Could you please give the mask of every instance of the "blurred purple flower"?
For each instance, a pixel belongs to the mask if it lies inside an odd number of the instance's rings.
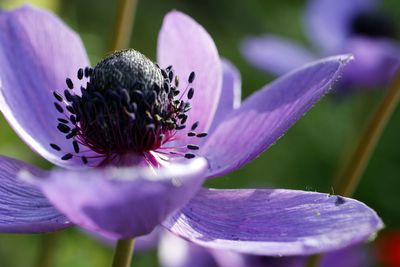
[[[216,47],[207,32],[187,15],[174,11],[165,17],[158,40],[158,61],[162,69],[133,49],[113,54],[101,62],[93,69],[80,69],[90,64],[80,38],[57,18],[48,12],[28,7],[24,7],[13,11],[0,13],[0,109],[17,134],[36,152],[59,167],[48,172],[13,159],[0,156],[0,231],[5,232],[29,233],[51,231],[75,225],[111,238],[130,238],[147,234],[160,224],[171,232],[204,246],[226,248],[255,254],[278,255],[310,254],[335,249],[365,240],[384,225],[375,212],[360,202],[319,193],[290,190],[239,189],[233,190],[200,189],[204,179],[220,176],[243,166],[269,147],[322,96],[327,92],[351,57],[346,55],[323,59],[299,69],[277,80],[249,97],[240,105],[240,79],[238,71],[228,62],[220,60]],[[172,81],[175,75],[190,78],[179,83],[180,96]],[[189,133],[183,127],[184,121],[192,128]],[[207,139],[203,138],[207,130],[209,135]],[[170,112],[162,112],[165,106]]]
[[[306,267],[308,262],[308,257],[303,256],[281,257],[258,256],[246,254],[237,253],[225,250],[217,249],[207,249],[188,242],[168,233],[164,232],[161,236],[158,249],[158,254],[159,262],[161,267]],[[376,261],[366,244],[358,244],[352,246],[346,247],[339,250],[329,252],[323,255],[318,266],[323,267],[371,267],[376,265]]]
[[[300,66],[312,61],[321,56],[327,56],[340,53],[352,53],[356,60],[350,63],[344,72],[340,88],[370,88],[383,86],[391,79],[400,66],[400,46],[395,39],[396,31],[392,22],[389,17],[379,11],[376,5],[378,1],[370,0],[310,0],[305,11],[304,22],[304,32],[308,35],[313,47],[312,51],[295,43],[278,36],[268,35],[257,37],[248,37],[241,44],[241,52],[249,62],[262,70],[275,75],[280,75]]]

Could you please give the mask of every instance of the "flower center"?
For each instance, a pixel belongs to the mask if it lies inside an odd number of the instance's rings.
[[[383,14],[375,12],[366,12],[358,14],[353,20],[351,27],[353,32],[351,33],[371,37],[386,37],[393,38],[396,36],[396,32],[395,25],[391,19]]]
[[[186,88],[182,93],[178,90],[180,80],[174,74],[172,66],[162,69],[142,54],[132,49],[115,52],[97,64],[94,69],[88,68],[78,70],[77,76],[80,81],[85,77],[88,81],[85,87],[81,86],[79,95],[75,90],[72,80],[67,77],[66,82],[68,88],[64,92],[64,96],[56,92],[52,92],[57,101],[54,104],[57,111],[65,116],[58,119],[58,129],[67,139],[71,139],[74,152],[66,153],[61,159],[68,160],[75,156],[81,158],[84,163],[88,164],[88,157],[79,155],[81,145],[104,157],[103,164],[111,162],[113,158],[130,154],[144,155],[148,152],[160,150],[166,142],[174,140],[176,132],[186,129],[187,112],[191,109],[190,101],[194,94],[194,90],[191,86],[195,78],[194,71],[190,74]],[[183,156],[190,159],[196,155],[177,149],[183,147],[174,147],[168,152],[162,151],[163,154]],[[206,133],[193,133],[198,124],[197,122],[191,127],[193,131],[188,133],[188,136],[205,137]],[[198,146],[189,144],[184,146],[185,150],[198,150]],[[50,144],[53,149],[61,150],[57,144]]]

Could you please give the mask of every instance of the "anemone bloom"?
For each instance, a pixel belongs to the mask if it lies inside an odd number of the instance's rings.
[[[295,43],[278,36],[268,35],[257,37],[248,37],[242,42],[241,49],[242,53],[247,60],[260,69],[276,75],[280,75],[322,56],[326,56],[341,53],[352,53],[357,59],[347,67],[341,82],[341,88],[370,88],[385,85],[393,76],[400,65],[400,47],[395,39],[396,33],[395,24],[390,20],[389,16],[378,10],[377,1],[371,0],[310,0],[305,11],[304,22],[304,31],[309,37],[313,50],[309,50]]]
[[[216,47],[207,32],[188,16],[174,10],[165,17],[158,40],[158,66],[137,51],[127,50],[113,53],[91,69],[80,38],[51,13],[29,7],[24,7],[13,11],[0,13],[0,107],[6,119],[24,141],[36,152],[57,166],[54,170],[46,171],[16,160],[4,157],[0,158],[0,231],[26,233],[51,231],[75,225],[111,238],[124,239],[145,235],[161,224],[171,232],[204,246],[225,248],[257,254],[275,255],[310,254],[338,248],[364,240],[382,227],[382,222],[374,211],[358,201],[319,193],[288,190],[265,190],[261,189],[223,190],[200,188],[205,179],[219,176],[243,166],[270,146],[329,89],[351,57],[346,55],[325,59],[306,66],[279,79],[248,98],[239,106],[240,77],[231,64],[220,60]]]

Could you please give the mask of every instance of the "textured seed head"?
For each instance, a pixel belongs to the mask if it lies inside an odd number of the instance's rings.
[[[132,49],[115,52],[97,64],[93,71],[93,74],[90,81],[93,87],[100,91],[116,88],[124,88],[129,91],[134,90],[145,91],[152,90],[154,86],[162,87],[164,79],[159,68],[149,59],[139,52]]]

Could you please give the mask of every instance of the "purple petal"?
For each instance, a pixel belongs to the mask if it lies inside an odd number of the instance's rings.
[[[367,240],[370,236],[383,227],[382,222],[375,212],[364,204],[352,199],[312,192],[277,189],[263,189],[225,190],[203,189],[181,210],[168,218],[162,225],[173,233],[197,244],[210,248],[226,249],[249,254],[275,256],[306,255],[325,252],[341,248]]]
[[[57,119],[61,114],[57,112],[54,106],[55,99],[50,91],[55,90],[61,91],[66,88],[65,81],[67,77],[75,78],[78,68],[89,65],[85,50],[79,37],[67,26],[55,16],[49,12],[25,6],[16,10],[0,13],[0,109],[10,124],[19,135],[30,147],[48,160],[57,165],[66,166],[81,164],[79,160],[74,158],[68,161],[62,161],[60,157],[73,149],[71,143],[57,129]],[[49,143],[54,143],[61,147],[62,153],[51,149]]]
[[[187,160],[182,163],[175,163],[162,169],[140,168],[117,168],[95,169],[83,171],[53,170],[46,179],[35,179],[49,200],[74,223],[85,229],[99,233],[109,238],[114,238],[118,239],[135,237],[148,234],[173,211],[181,207],[196,193],[204,179],[204,173],[207,166],[206,161],[200,157],[192,160]]]
[[[301,66],[317,59],[317,58],[313,53],[306,49],[295,43],[277,36],[261,36],[259,37],[249,37],[244,40],[241,45],[241,51],[244,57],[253,65],[262,70],[275,75],[281,75]]]
[[[372,0],[310,0],[305,15],[305,33],[308,34],[310,39],[326,54],[332,54],[341,52],[346,39],[351,32],[351,24],[353,18],[362,12],[366,12],[374,8],[376,1]]]
[[[195,122],[200,121],[198,131],[206,131],[211,125],[218,104],[221,91],[222,79],[222,70],[219,56],[215,45],[212,39],[204,28],[187,15],[176,11],[172,11],[166,15],[159,35],[158,44],[158,61],[161,66],[166,67],[171,64],[175,72],[180,77],[180,90],[184,91],[187,85],[187,81],[190,73],[194,71],[196,75],[193,85],[195,91],[194,96],[191,102],[193,108],[189,113],[189,118],[186,124],[190,126]]]
[[[213,177],[227,173],[249,162],[274,143],[309,109],[330,89],[341,73],[343,68],[352,57],[348,55],[343,55],[321,60],[297,70],[277,80],[254,94],[245,100],[240,108],[231,113],[219,126],[208,139],[200,152],[209,159],[210,169],[209,177]]]
[[[212,125],[209,132],[213,132],[215,129],[232,110],[236,109],[240,106],[241,102],[241,79],[239,70],[230,62],[226,59],[222,60],[223,75],[223,79],[221,95]]]
[[[368,87],[381,86],[387,84],[394,76],[400,65],[400,46],[386,39],[375,39],[358,37],[349,39],[346,44],[346,51],[354,54],[355,60],[349,64],[349,66],[344,73],[343,79],[343,83],[350,87]]]
[[[44,174],[41,170],[20,161],[0,156],[0,232],[15,233],[35,233],[55,231],[61,229],[71,226],[71,223],[52,206],[39,189],[18,179],[17,176],[20,172],[28,171],[36,175],[41,176]]]

